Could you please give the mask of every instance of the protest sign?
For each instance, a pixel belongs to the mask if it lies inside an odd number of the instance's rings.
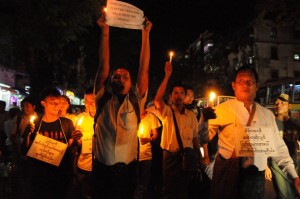
[[[258,156],[274,156],[278,155],[277,141],[274,136],[272,128],[268,127],[251,127],[245,126],[247,127],[237,128],[235,129],[236,149],[235,147],[236,153],[236,155],[240,157],[249,157]]]
[[[130,4],[120,1],[113,1],[111,0],[107,2],[106,22],[109,26],[120,27],[118,28],[137,29],[143,29],[144,15],[143,11],[136,7]]]
[[[44,162],[57,166],[59,166],[68,146],[67,144],[58,141],[42,135],[41,134],[37,134],[27,154],[27,156],[31,157]]]

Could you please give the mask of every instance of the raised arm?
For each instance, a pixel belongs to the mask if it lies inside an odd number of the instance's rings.
[[[152,27],[152,23],[146,18],[145,24],[143,29],[142,30],[142,42],[140,56],[140,64],[137,79],[137,85],[141,96],[145,96],[144,95],[148,88],[148,76],[150,57],[150,41],[149,37],[150,35],[150,31]]]
[[[171,62],[166,62],[165,65],[165,75],[163,80],[160,86],[159,87],[154,100],[154,104],[156,108],[157,108],[160,113],[162,113],[165,105],[163,98],[163,96],[164,96],[168,81],[171,75],[172,71],[172,66]]]
[[[109,62],[110,56],[109,37],[109,26],[104,22],[105,20],[105,14],[104,14],[98,19],[97,23],[100,27],[102,30],[100,41],[99,54],[99,67],[95,78],[94,89],[94,93],[97,94],[97,92],[103,88],[107,79],[109,75],[110,66]]]

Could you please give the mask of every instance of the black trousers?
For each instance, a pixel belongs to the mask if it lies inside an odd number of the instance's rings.
[[[108,166],[101,163],[95,160],[93,161],[92,180],[93,188],[92,195],[93,199],[98,199],[102,198],[109,199],[109,198],[116,199],[126,198],[130,199],[134,198],[134,193],[136,185],[137,169],[137,163],[138,162],[134,161],[126,165],[125,163],[118,163],[114,165]]]
[[[190,176],[182,171],[182,158],[179,152],[172,152],[165,150],[163,152],[163,175],[164,187],[165,189],[163,194],[163,198],[168,199],[180,198],[181,199],[188,198],[188,184]]]

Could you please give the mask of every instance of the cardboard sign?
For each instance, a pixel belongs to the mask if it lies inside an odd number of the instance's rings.
[[[239,127],[235,128],[236,151],[236,155],[240,157],[249,157],[258,156],[274,156],[278,155],[278,147],[277,141],[274,135],[273,130],[271,127],[258,127],[243,126]]]
[[[58,141],[40,134],[37,134],[27,154],[27,156],[29,156],[38,160],[57,166],[59,166],[68,146],[67,144]]]
[[[88,154],[92,153],[92,144],[93,136],[93,132],[89,133],[88,133],[82,137],[82,154]]]
[[[130,4],[120,1],[113,1],[111,0],[107,2],[106,22],[109,26],[120,27],[118,28],[137,29],[143,29],[144,15],[143,11],[136,7]]]

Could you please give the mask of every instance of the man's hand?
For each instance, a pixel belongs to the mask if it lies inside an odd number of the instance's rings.
[[[149,18],[145,17],[145,20],[143,24],[144,24],[144,29],[143,27],[142,31],[145,32],[149,33],[152,27],[152,22],[147,19]]]
[[[103,12],[102,11],[101,16],[97,21],[97,23],[102,30],[109,29],[109,26],[105,23],[106,19],[106,14],[107,13]]]
[[[267,165],[267,168],[265,170],[265,179],[271,181],[272,179],[272,173],[269,167]]]
[[[215,119],[217,117],[215,113],[215,110],[211,107],[207,107],[203,109],[202,112],[204,119],[205,122],[209,120],[210,119]]]
[[[205,158],[204,156],[201,160],[202,166],[203,164],[206,168],[210,163],[210,159],[207,155]]]
[[[294,177],[293,181],[298,193],[298,198],[300,195],[300,181],[299,177],[295,178]]]
[[[72,132],[72,139],[76,141],[78,141],[80,138],[81,140],[81,138],[83,135],[81,131],[77,130],[76,130]]]
[[[140,138],[140,141],[142,145],[147,144],[145,143],[151,142],[151,138]]]

